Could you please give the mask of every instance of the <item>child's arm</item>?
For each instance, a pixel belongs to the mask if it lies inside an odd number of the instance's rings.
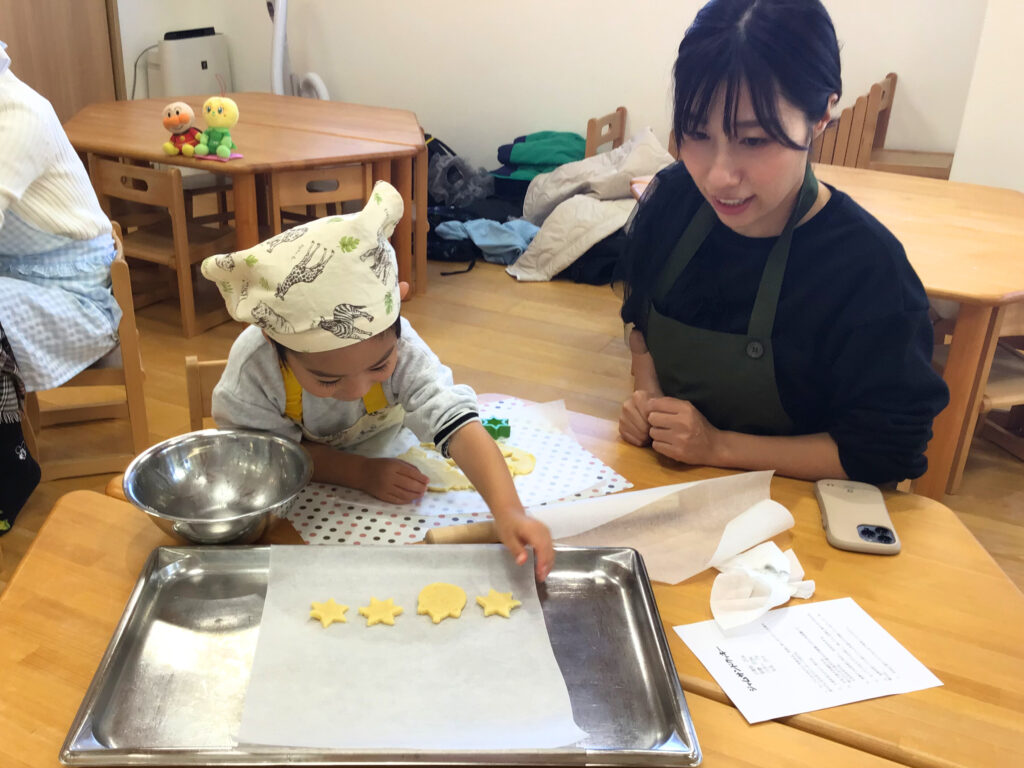
[[[449,453],[483,497],[492,513],[500,539],[515,557],[517,564],[525,564],[527,557],[524,546],[529,545],[534,549],[536,560],[536,577],[542,582],[549,573],[554,561],[554,552],[550,533],[543,523],[526,515],[505,462],[496,443],[478,421],[472,421],[459,428],[449,441]]]
[[[304,441],[303,446],[313,460],[313,481],[349,487],[364,491],[381,500],[397,504],[408,503],[421,497],[427,489],[428,478],[411,465],[398,459],[376,459],[345,452],[323,444]]]

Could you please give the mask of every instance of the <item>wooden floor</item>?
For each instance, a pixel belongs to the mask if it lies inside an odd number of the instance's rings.
[[[403,305],[403,313],[435,351],[454,371],[456,381],[472,385],[478,392],[506,393],[538,401],[564,399],[568,408],[608,419],[618,419],[619,405],[630,390],[629,364],[617,312],[619,301],[610,288],[564,283],[518,283],[497,266],[481,263],[467,274],[442,277],[437,264],[431,264],[430,290]],[[961,492],[945,499],[1018,586],[1024,588],[1024,464],[980,438],[972,448]],[[166,303],[143,308],[138,314],[146,379],[146,394],[151,438],[155,442],[188,430],[183,357],[195,353],[202,359],[224,358],[242,326],[230,322],[187,341],[181,335],[176,306]],[[4,588],[56,499],[74,489],[103,490],[110,474],[42,483],[29,501],[11,532],[1,538],[0,591]],[[87,451],[119,436],[121,425],[67,427],[58,437],[59,444],[44,443],[42,448],[61,449],[71,446]]]

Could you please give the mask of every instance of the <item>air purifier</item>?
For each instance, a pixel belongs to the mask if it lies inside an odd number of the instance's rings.
[[[233,91],[233,87],[226,35],[215,33],[213,27],[167,32],[147,61],[147,73],[149,97],[171,99],[192,94],[214,94]]]

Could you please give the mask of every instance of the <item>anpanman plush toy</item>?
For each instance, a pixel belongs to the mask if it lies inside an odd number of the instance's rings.
[[[163,111],[163,125],[171,134],[170,139],[162,145],[166,155],[175,155],[182,154],[189,157],[193,155],[195,146],[199,142],[200,132],[194,125],[195,116],[192,108],[185,102],[178,101],[168,104]]]

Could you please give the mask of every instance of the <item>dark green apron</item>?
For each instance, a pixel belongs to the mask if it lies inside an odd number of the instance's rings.
[[[665,395],[689,401],[717,428],[755,434],[785,435],[793,433],[794,425],[782,405],[776,384],[772,338],[774,321],[794,228],[817,200],[818,184],[809,163],[795,206],[785,227],[772,247],[763,272],[746,334],[712,331],[685,324],[661,314],[655,307],[665,307],[665,298],[719,219],[710,204],[704,201],[683,233],[662,270],[652,295],[645,338],[653,358],[661,387]]]

